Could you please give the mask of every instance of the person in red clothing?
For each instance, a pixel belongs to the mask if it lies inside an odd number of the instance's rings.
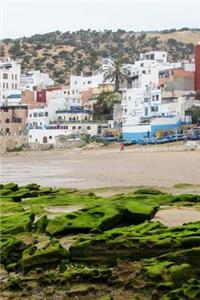
[[[125,150],[125,146],[123,142],[122,144],[121,142],[120,151],[124,151]]]

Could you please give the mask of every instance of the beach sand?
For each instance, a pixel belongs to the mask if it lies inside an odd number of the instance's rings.
[[[39,151],[12,153],[5,154],[1,158],[1,182],[16,182],[22,185],[33,182],[37,183],[43,186],[72,187],[79,188],[117,187],[144,186],[170,187],[178,183],[183,183],[200,184],[200,151],[162,151],[162,147],[158,148],[154,151],[142,148],[127,147],[124,152],[119,152],[119,146],[88,150],[83,150],[77,149],[57,151]]]

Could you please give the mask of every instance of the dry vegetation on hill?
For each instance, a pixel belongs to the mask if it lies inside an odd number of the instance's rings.
[[[170,61],[185,60],[193,58],[194,47],[200,40],[200,30],[190,30],[186,28],[179,31],[173,29],[160,32],[142,32],[138,33],[131,31],[118,30],[114,32],[110,30],[101,31],[82,30],[75,32],[68,32],[62,33],[59,31],[52,32],[45,34],[37,34],[31,37],[25,37],[13,40],[11,39],[6,39],[2,41],[0,51],[0,56],[8,55],[14,59],[21,59],[22,67],[24,71],[33,68],[48,72],[57,84],[68,84],[70,73],[78,74],[82,71],[87,73],[98,68],[101,63],[101,58],[110,56],[115,57],[119,56],[123,57],[125,62],[132,63],[139,57],[139,53],[154,50],[164,50],[168,52]]]

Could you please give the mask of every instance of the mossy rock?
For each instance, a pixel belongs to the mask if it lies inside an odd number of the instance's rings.
[[[43,216],[38,219],[34,225],[35,229],[37,233],[41,233],[45,232],[46,228],[48,224],[48,219],[46,215]]]
[[[0,241],[1,257],[1,263],[5,265],[9,265],[18,262],[22,255],[22,253],[26,246],[25,245],[22,241],[17,239],[13,237],[5,236],[6,237],[1,237]]]
[[[152,218],[156,211],[158,206],[149,205],[145,206],[137,202],[129,201],[124,201],[123,204],[117,203],[106,203],[99,205],[82,209],[76,212],[56,217],[52,220],[50,220],[46,229],[47,233],[54,236],[67,234],[68,233],[79,233],[98,232],[107,230],[116,227],[120,227],[125,225],[138,224],[143,222]]]
[[[183,194],[179,195],[173,196],[172,202],[184,202],[199,203],[200,201],[200,195],[192,194]]]
[[[172,228],[168,228],[158,222],[146,222],[139,225],[113,229],[97,235],[78,239],[70,248],[70,254],[73,260],[82,261],[88,260],[91,264],[93,261],[104,263],[115,263],[117,259],[130,259],[139,260],[143,258],[154,257],[170,253],[168,257],[170,261],[175,261],[172,258],[171,254],[190,247],[189,243],[185,245],[182,241],[186,238],[192,237],[193,240],[199,237],[200,231],[200,223],[188,224],[181,226]],[[182,260],[180,263],[189,263],[191,262]]]
[[[23,232],[29,231],[32,229],[32,225],[34,220],[34,214],[30,213],[17,213],[14,215],[2,216],[0,219],[1,231],[1,235],[12,235]]]
[[[182,285],[182,286],[167,293],[160,298],[160,300],[199,300],[200,298],[200,280],[194,279],[190,279]]]
[[[22,201],[23,198],[27,198],[34,197],[38,195],[38,192],[35,190],[30,190],[26,188],[22,188],[24,189],[19,189],[19,190],[12,194],[11,195],[11,196],[13,200],[13,201],[18,202]]]
[[[62,278],[66,280],[71,282],[103,282],[107,280],[111,277],[111,270],[105,267],[98,267],[100,268],[95,267],[81,266],[83,267],[78,266],[74,266],[70,268],[70,265],[68,269],[68,270],[63,273],[62,274]]]
[[[6,183],[8,184],[4,184],[3,189],[4,189],[7,190],[5,189],[12,191],[17,191],[19,189],[18,184],[14,183]]]
[[[56,263],[57,264],[60,263],[62,259],[64,259],[68,257],[68,251],[63,248],[60,244],[60,243],[56,241],[52,241],[51,243],[46,246],[47,247],[40,250],[39,251],[36,247],[32,247],[24,251],[23,254],[22,258],[20,262],[21,266],[24,271],[40,266],[40,267],[43,266],[54,267]]]
[[[143,189],[139,189],[134,192],[135,194],[139,194],[154,195],[163,195],[167,194],[157,189],[151,188],[141,188]]]
[[[30,190],[39,190],[40,189],[40,185],[39,185],[35,183],[32,183],[28,184],[22,187],[23,188]]]
[[[13,202],[13,200],[8,198],[6,199],[2,199],[2,202],[0,198],[0,214],[8,214],[12,213],[14,214],[20,212],[24,212],[24,208],[18,203]]]

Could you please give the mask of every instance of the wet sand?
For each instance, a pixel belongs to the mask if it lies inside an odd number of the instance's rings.
[[[164,152],[160,151],[156,152],[140,151],[135,152],[130,148],[126,148],[124,152],[119,152],[119,148],[104,148],[95,150],[76,150],[31,152],[9,153],[1,157],[1,183],[12,182],[16,182],[22,185],[34,182],[44,186],[70,187],[81,188],[92,188],[118,186],[126,187],[129,186],[163,186],[168,187],[178,183],[183,183],[200,184],[200,151],[186,151],[178,152],[174,151]]]
[[[185,223],[200,221],[200,211],[194,208],[190,208],[183,207],[179,208],[176,208],[162,209],[157,212],[154,218],[155,221],[158,221],[163,224],[169,227],[172,227],[182,225]]]

